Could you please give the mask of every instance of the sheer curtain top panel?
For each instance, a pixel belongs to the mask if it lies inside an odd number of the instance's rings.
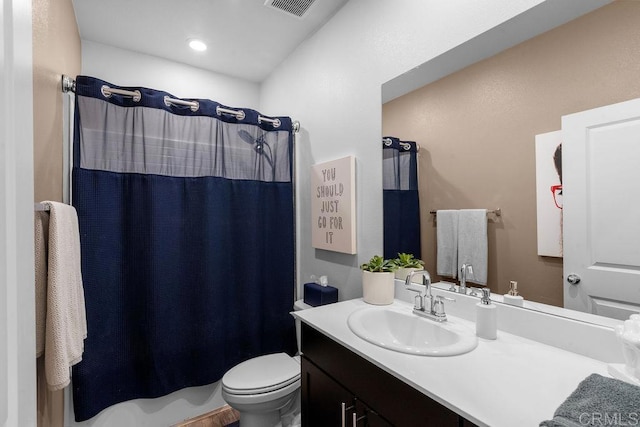
[[[140,87],[125,87],[117,86],[93,77],[78,76],[76,80],[76,101],[84,112],[81,127],[77,129],[82,156],[75,156],[76,165],[82,168],[115,172],[190,177],[212,176],[225,178],[280,182],[292,182],[292,120],[288,117],[265,117],[255,110],[229,107],[208,99],[179,99],[166,92]],[[146,126],[136,126],[142,115]]]
[[[383,190],[418,190],[417,173],[417,158],[418,146],[416,142],[412,141],[401,141],[398,137],[386,136],[382,138],[383,154]]]

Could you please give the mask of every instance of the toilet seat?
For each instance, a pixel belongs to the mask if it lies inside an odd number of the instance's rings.
[[[227,394],[240,395],[252,395],[268,393],[285,388],[295,383],[299,384],[301,373],[299,362],[285,353],[277,353],[258,357],[248,360],[237,365],[228,371],[222,378],[222,385],[223,389]]]

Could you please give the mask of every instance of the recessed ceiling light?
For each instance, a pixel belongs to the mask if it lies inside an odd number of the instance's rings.
[[[202,41],[197,39],[190,39],[188,42],[189,47],[194,50],[197,51],[201,52],[206,50],[207,49],[207,45]]]

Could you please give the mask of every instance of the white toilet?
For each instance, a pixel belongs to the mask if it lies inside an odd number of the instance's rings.
[[[281,425],[281,417],[283,412],[299,411],[299,402],[301,369],[298,355],[292,358],[285,353],[276,353],[253,358],[237,365],[226,372],[221,381],[222,387],[222,397],[230,406],[240,412],[240,427],[273,427]],[[294,311],[312,308],[301,300],[297,300],[294,305]],[[300,350],[300,322],[296,319],[296,329],[298,341],[298,350]],[[296,404],[298,408],[292,408]]]

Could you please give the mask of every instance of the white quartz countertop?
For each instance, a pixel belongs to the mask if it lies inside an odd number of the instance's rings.
[[[376,346],[356,336],[347,326],[347,319],[352,312],[369,305],[361,299],[355,299],[296,312],[294,316],[433,399],[478,425],[491,427],[536,426],[543,420],[551,419],[556,409],[575,389],[580,382],[594,372],[608,377],[606,363],[564,350],[500,331],[496,341],[480,339],[476,349],[466,354],[446,357],[419,356],[397,352]],[[449,315],[451,321],[467,326],[471,332],[475,331],[474,323]],[[393,305],[411,312],[412,305],[397,299]]]

